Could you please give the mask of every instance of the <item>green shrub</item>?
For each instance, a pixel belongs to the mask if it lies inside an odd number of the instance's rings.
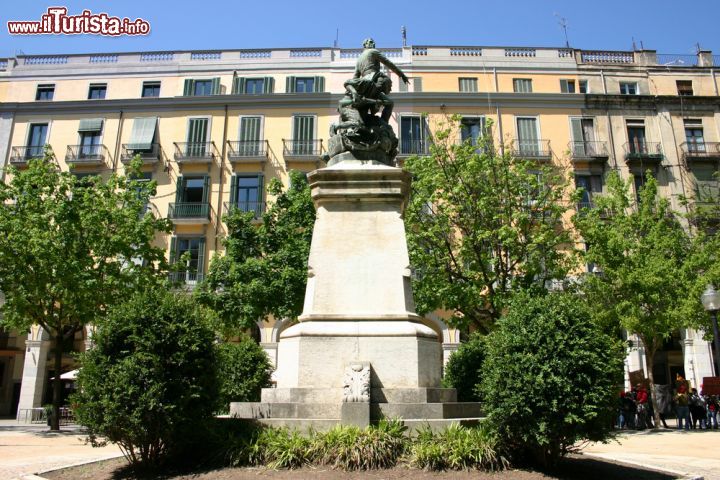
[[[216,345],[217,355],[217,368],[219,384],[219,409],[224,412],[228,411],[230,402],[242,402],[259,401],[262,388],[270,386],[270,377],[272,368],[268,356],[256,342],[249,338],[243,338],[239,343],[221,343]]]
[[[502,444],[520,458],[534,461],[542,465],[553,465],[580,440],[602,441],[608,438],[613,423],[617,386],[622,383],[624,351],[619,341],[607,335],[593,323],[587,306],[575,296],[563,293],[536,297],[520,293],[513,302],[506,316],[498,322],[499,328],[487,338],[487,347],[480,389],[489,421],[498,431]]]
[[[249,464],[259,466],[266,466],[273,469],[289,469],[298,468],[311,463],[312,458],[311,451],[311,439],[296,431],[285,428],[265,428],[260,430],[249,446],[247,455]]]
[[[190,450],[197,433],[205,430],[205,424],[212,416],[217,395],[215,368],[214,334],[204,313],[187,295],[172,293],[158,288],[140,293],[113,309],[93,337],[94,347],[81,356],[82,367],[78,375],[78,391],[72,398],[78,423],[86,427],[93,445],[102,444],[105,439],[118,445],[132,464],[153,467],[159,466],[172,454]]]
[[[457,389],[457,399],[461,402],[476,402],[480,400],[476,387],[480,383],[482,363],[485,357],[485,352],[484,337],[478,334],[473,334],[468,341],[460,345],[459,349],[451,354],[445,367],[445,371],[442,383],[444,387]]]
[[[398,460],[405,452],[408,440],[405,434],[406,428],[400,420],[382,420],[375,426],[370,426],[364,429],[352,426],[339,425],[324,433],[319,433],[314,436],[311,455],[316,463],[343,470],[366,470],[388,468],[395,466]]]
[[[421,429],[411,446],[409,456],[410,462],[413,466],[427,470],[462,470],[473,469],[494,471],[506,468],[509,464],[499,450],[499,444],[497,436],[487,423],[487,421],[469,429],[454,423],[446,429],[438,433],[434,433],[430,428]]]

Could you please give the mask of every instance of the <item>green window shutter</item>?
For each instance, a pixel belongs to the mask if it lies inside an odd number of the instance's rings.
[[[580,118],[571,118],[571,125],[573,142],[578,143],[583,143],[583,138],[582,119]]]
[[[262,205],[264,202],[264,174],[259,174],[258,177],[258,202]]]
[[[183,176],[179,176],[177,180],[176,195],[175,202],[180,204],[183,200],[184,193],[185,187],[185,180]]]
[[[237,199],[237,175],[233,175],[231,178],[230,195],[230,201],[229,203],[231,206],[235,204]]]
[[[398,78],[398,91],[401,92],[407,92],[408,90],[408,84],[405,83],[402,79]]]
[[[235,77],[233,81],[232,93],[238,95],[236,94],[240,94],[244,93],[245,83],[245,78],[243,77]]]
[[[198,251],[198,257],[197,268],[198,280],[200,280],[202,276],[204,276],[205,257],[206,245],[206,241],[205,237],[199,238]]]
[[[325,78],[322,76],[316,76],[314,80],[314,85],[315,89],[314,92],[324,92],[325,90]]]
[[[210,176],[205,174],[204,178],[203,191],[203,203],[207,203],[209,198],[210,184]]]
[[[184,84],[184,88],[183,95],[186,96],[192,96],[193,92],[193,80],[191,79],[185,79]]]
[[[177,237],[173,236],[172,236],[170,240],[170,248],[169,263],[172,264],[176,262],[177,258]]]
[[[264,77],[264,89],[263,93],[274,93],[274,78],[272,77]]]
[[[221,92],[220,77],[216,77],[212,79],[212,83],[211,90],[213,95],[219,95]]]
[[[286,93],[294,93],[295,91],[295,77],[293,76],[288,76],[286,79]]]
[[[134,149],[143,150],[149,150],[152,146],[153,141],[155,134],[157,121],[157,117],[144,117],[142,118],[135,118],[133,124],[130,141],[130,147]]]
[[[189,120],[187,143],[205,143],[207,140],[207,136],[208,118],[194,118]]]
[[[102,131],[103,123],[103,118],[92,118],[90,119],[84,119],[80,120],[79,129],[78,127],[78,132],[98,132]]]
[[[260,135],[261,117],[241,117],[240,128],[240,141],[260,141]]]
[[[422,78],[420,77],[416,77],[412,79],[413,83],[413,88],[414,92],[422,92]]]

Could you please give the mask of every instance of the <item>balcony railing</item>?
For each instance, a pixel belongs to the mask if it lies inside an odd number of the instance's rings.
[[[77,165],[100,165],[104,163],[107,150],[105,146],[101,144],[97,145],[72,145],[67,147],[67,151],[65,159],[67,163],[71,163]]]
[[[255,218],[259,218],[265,211],[266,206],[265,202],[224,202],[223,207],[223,213],[228,214],[232,211],[237,210],[243,212],[253,212],[255,217]]]
[[[413,139],[405,139],[400,140],[399,151],[398,156],[423,155],[429,155],[429,142],[424,139],[419,140]]]
[[[625,151],[625,157],[627,161],[638,160],[651,160],[658,161],[662,160],[663,156],[660,142],[639,142],[629,142],[624,145]]]
[[[607,145],[605,141],[581,141],[577,142],[570,142],[568,145],[571,155],[574,160],[583,160],[603,159],[609,156]]]
[[[178,223],[208,223],[210,219],[210,204],[206,202],[184,202],[180,203],[169,203],[168,218]]]
[[[35,158],[43,158],[45,146],[36,146],[32,145],[28,146],[16,146],[11,148],[10,164],[16,166],[25,166],[29,160]]]
[[[189,163],[193,162],[204,163],[208,163],[212,162],[215,156],[215,147],[214,142],[174,142],[175,150],[174,159],[180,163]]]
[[[710,158],[716,158],[720,157],[720,142],[685,142],[680,145],[685,158],[693,158],[697,159]]]
[[[132,144],[122,144],[121,162],[125,163],[129,163],[136,155],[140,155],[141,160],[147,164],[158,163],[160,160],[161,149],[159,143],[153,143],[149,149],[145,148],[136,148],[136,146]]]
[[[283,139],[283,155],[286,157],[292,157],[313,159],[320,156],[323,150],[322,139],[305,140]]]
[[[240,162],[245,161],[263,161],[267,160],[269,148],[267,140],[256,140],[252,141],[228,141],[228,158],[232,161]]]
[[[193,286],[204,279],[204,274],[200,272],[191,271],[186,271],[169,272],[168,277],[170,282],[176,284],[184,284],[189,286]]]
[[[521,158],[543,160],[550,159],[552,154],[550,147],[550,140],[539,139],[537,140],[514,140],[512,146],[512,152],[513,156]]]

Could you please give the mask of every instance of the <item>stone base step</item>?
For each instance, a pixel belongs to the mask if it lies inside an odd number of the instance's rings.
[[[457,401],[456,389],[442,388],[418,387],[420,388],[371,388],[371,403],[444,403]],[[261,394],[261,402],[266,403],[342,403],[342,388],[264,388]]]
[[[483,414],[480,403],[474,402],[457,402],[455,403],[379,403],[377,404],[371,403],[370,408],[370,413],[371,419],[375,420],[381,418],[422,419],[442,419],[465,418],[472,418],[481,417]]]
[[[230,415],[237,418],[261,419],[276,418],[301,418],[324,419],[340,419],[341,403],[276,403],[254,402],[232,402],[230,405]]]
[[[318,431],[327,431],[341,423],[339,419],[288,418],[265,418],[255,420],[243,419],[243,421],[277,427],[284,427],[306,433],[311,430]],[[429,428],[433,431],[437,432],[447,428],[454,423],[469,427],[479,424],[485,418],[480,417],[476,418],[440,419],[404,419],[403,421],[408,428],[408,433],[411,434],[421,429]]]

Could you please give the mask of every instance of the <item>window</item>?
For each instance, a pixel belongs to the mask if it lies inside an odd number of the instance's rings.
[[[575,93],[576,91],[575,86],[575,80],[561,79],[560,81],[561,93]]]
[[[259,217],[264,210],[264,205],[262,201],[263,195],[263,191],[264,175],[236,175],[231,178],[230,198],[231,206],[236,208],[244,212],[254,212],[255,216]]]
[[[207,203],[209,195],[209,176],[205,175],[199,176],[180,176],[178,179],[176,194],[176,202],[181,203],[192,203],[196,204],[203,203]]]
[[[641,200],[640,195],[641,190],[645,185],[647,181],[646,174],[645,172],[638,172],[633,174],[634,188],[635,188],[636,198],[637,203],[639,204]]]
[[[595,141],[594,124],[593,118],[580,118],[576,117],[571,119],[572,147],[572,154],[577,157],[593,157],[600,153],[599,149],[600,145]]]
[[[400,118],[400,154],[410,155],[415,154],[425,154],[427,151],[425,143],[425,122],[423,117],[418,115],[405,115]]]
[[[422,77],[408,77],[409,81],[412,86],[412,92],[422,92]],[[408,92],[408,84],[398,78],[398,92]]]
[[[85,119],[80,122],[78,130],[79,136],[78,158],[97,158],[101,156],[102,152],[101,137],[102,137],[103,119]]]
[[[106,97],[107,85],[105,84],[90,84],[88,94],[88,99],[103,99]]]
[[[143,117],[139,118],[134,118],[133,125],[131,132],[130,143],[125,147],[134,154],[150,154],[155,150],[154,145],[157,121],[157,117]]]
[[[531,117],[517,117],[517,132],[518,136],[517,143],[517,151],[520,156],[524,155],[533,157],[538,156],[541,154],[539,135],[538,131],[537,118]]]
[[[602,177],[599,175],[576,175],[575,180],[576,188],[582,189],[580,201],[577,206],[579,210],[586,208],[591,208],[593,205],[593,197],[598,194],[602,193]]]
[[[716,204],[720,198],[720,180],[717,168],[712,165],[694,164],[691,169],[695,182],[695,198],[697,203],[712,204]]]
[[[513,80],[513,91],[517,93],[532,93],[532,79],[523,79],[517,78]]]
[[[171,274],[171,280],[177,282],[193,285],[203,278],[205,259],[205,237],[172,237],[170,249],[170,263],[175,264],[185,258],[186,264],[179,269]]]
[[[589,89],[588,88],[588,81],[586,80],[579,80],[578,84],[579,88],[579,93],[584,94],[590,93]]]
[[[684,124],[686,141],[688,152],[693,153],[702,153],[706,152],[706,147],[704,139],[704,133],[701,120],[697,119],[685,119]]]
[[[27,142],[24,154],[24,159],[37,158],[41,158],[44,154],[44,147],[46,143],[48,130],[48,123],[43,123],[41,124],[31,124],[29,125]]]
[[[139,172],[139,173],[131,175],[131,177],[134,181],[140,184],[135,188],[138,195],[142,187],[146,186],[152,179],[152,172]],[[146,202],[144,205],[142,210],[139,215],[143,216],[149,209],[149,203]]]
[[[693,96],[693,86],[691,80],[677,80],[676,82],[678,94],[680,96]]]
[[[298,77],[290,76],[286,78],[286,93],[316,93],[324,91],[324,77],[320,76],[310,77]]]
[[[293,127],[292,152],[295,155],[314,155],[316,150],[315,127],[315,116],[309,115],[295,115],[293,118]]]
[[[638,93],[637,82],[619,82],[620,92],[621,95],[637,95]]]
[[[183,94],[185,96],[200,96],[217,95],[221,93],[221,86],[219,76],[211,79],[185,79]]]
[[[41,101],[48,101],[53,100],[54,95],[55,85],[53,84],[43,84],[37,86],[36,95],[36,100]]]
[[[152,81],[148,82],[143,82],[141,95],[143,98],[150,97],[159,97],[160,93],[160,88],[161,82],[157,81]]]
[[[237,77],[233,80],[233,86],[232,90],[233,94],[262,94],[273,93],[274,89],[274,79],[271,77],[251,78]]]
[[[473,145],[477,145],[482,139],[482,137],[485,133],[485,117],[463,117],[461,121],[461,141],[464,142],[468,141]]]
[[[204,157],[208,152],[208,144],[207,139],[209,119],[207,118],[190,118],[188,121],[187,142],[186,155],[190,157]]]
[[[648,153],[648,147],[646,139],[644,120],[627,120],[628,146],[628,153],[636,155]]]
[[[262,116],[242,116],[240,119],[239,144],[237,153],[241,156],[256,156],[262,154],[264,145],[262,141]]]
[[[459,80],[459,92],[478,92],[478,82],[477,78],[473,77],[466,78],[460,77]]]

